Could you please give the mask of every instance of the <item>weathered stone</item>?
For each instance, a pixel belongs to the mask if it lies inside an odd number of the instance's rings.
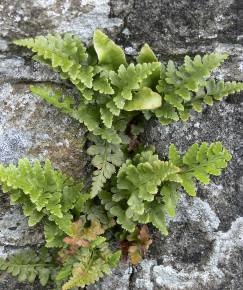
[[[87,290],[103,290],[112,289],[121,290],[125,290],[129,289],[130,285],[130,279],[133,273],[133,268],[127,263],[123,262],[125,263],[121,263],[119,267],[113,271],[110,275],[105,277],[102,281],[103,282],[99,282],[94,285],[86,286]]]
[[[84,0],[80,1],[74,0],[47,0],[49,1],[41,0],[36,1],[26,0],[18,0],[10,3],[9,0],[2,0],[0,6],[0,21],[1,29],[0,36],[1,38],[11,42],[13,39],[34,36],[38,34],[43,34],[51,32],[71,32],[81,36],[83,40],[89,40],[93,32],[97,28],[113,28],[122,24],[122,20],[108,17],[110,10],[108,0]],[[6,44],[4,46],[5,49]]]
[[[86,162],[82,153],[82,149],[84,142],[84,137],[85,130],[79,124],[37,98],[30,94],[29,89],[27,84],[15,84],[5,83],[0,88],[0,108],[1,113],[0,120],[0,161],[6,163],[16,162],[20,158],[26,156],[30,158],[37,158],[41,160],[48,158],[52,161],[54,165],[66,172],[80,178],[82,174],[82,170]]]
[[[178,268],[176,263],[173,257],[166,257],[166,261],[161,265],[155,266],[151,269],[153,280],[154,278],[154,289],[177,289],[219,289],[240,289],[241,285],[238,279],[242,279],[242,268],[235,269],[233,268],[229,269],[229,262],[234,263],[232,260],[240,258],[242,261],[242,257],[238,255],[242,253],[243,223],[243,218],[239,218],[233,222],[230,230],[226,232],[219,232],[215,233],[213,246],[207,258],[202,265],[195,265],[191,266],[186,263],[181,267]],[[232,257],[236,254],[238,257]]]

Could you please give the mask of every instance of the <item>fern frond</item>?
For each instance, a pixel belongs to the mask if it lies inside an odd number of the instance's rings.
[[[124,109],[124,110],[128,111],[143,110],[152,110],[161,107],[162,101],[161,95],[153,91],[150,88],[144,87],[141,89],[135,94],[134,95],[133,99],[125,104]]]
[[[121,143],[122,142],[121,138],[118,133],[114,128],[107,128],[103,126],[100,127],[95,129],[92,133],[97,136],[100,136],[103,140],[113,144],[116,145]]]
[[[158,62],[158,60],[154,53],[148,44],[144,44],[144,45],[141,49],[137,58],[137,63],[149,63]],[[160,66],[152,72],[152,73],[147,79],[143,81],[143,85],[150,88],[154,91],[156,91],[156,87],[160,78],[160,75],[161,67],[164,65],[160,64]]]
[[[51,275],[54,271],[56,266],[52,261],[52,259],[46,250],[42,249],[39,256],[32,250],[26,250],[19,253],[11,256],[5,259],[0,258],[0,271],[6,271],[12,275],[12,276],[17,277],[19,282],[27,281],[33,283],[38,277],[41,285],[46,286],[51,277]]]
[[[86,214],[87,218],[88,221],[96,220],[100,222],[102,224],[109,228],[110,227],[114,226],[115,221],[114,220],[109,213],[109,212],[106,211],[105,207],[101,204],[98,205],[94,204],[92,200],[89,200],[85,205],[84,213]]]
[[[164,208],[167,212],[170,217],[174,217],[175,215],[175,211],[177,203],[178,199],[179,201],[180,196],[177,191],[179,186],[179,184],[174,182],[168,182],[163,185],[160,190],[160,194],[162,195],[163,205],[164,203]]]
[[[65,34],[63,38],[59,35],[52,35],[50,34],[45,37],[39,36],[33,39],[33,38],[18,40],[15,41],[15,44],[26,47],[30,49],[37,54],[37,59],[41,61],[43,59],[45,63],[49,63],[52,67],[62,73],[62,76],[64,79],[69,78],[72,83],[81,91],[85,88],[91,88],[93,80],[93,67],[87,65],[88,55],[84,46],[78,37],[67,34]]]
[[[125,240],[123,239],[121,242],[122,245],[124,242],[124,249],[123,253],[124,255],[129,257],[131,262],[133,265],[137,265],[142,259],[146,254],[150,245],[152,244],[152,240],[150,237],[149,230],[147,225],[144,225],[139,228],[137,227],[133,233],[129,234],[126,235]]]
[[[54,222],[46,220],[44,224],[44,230],[45,242],[46,242],[45,246],[48,248],[59,248],[63,247],[64,244],[63,241],[64,238],[66,233],[63,232]],[[71,227],[71,223],[70,221],[70,225]],[[69,230],[68,231],[69,233]]]
[[[230,82],[224,82],[223,80],[217,81],[212,80],[208,80],[205,85],[206,93],[207,95],[212,97],[216,100],[221,100],[222,98],[231,94],[238,93],[243,90],[243,83],[235,82],[236,81]]]
[[[72,224],[72,237],[66,237],[64,240],[68,247],[67,249],[63,249],[59,254],[64,263],[61,271],[56,275],[56,281],[67,280],[62,287],[62,290],[66,289],[71,289],[75,287],[84,287],[87,285],[93,284],[106,274],[110,273],[111,268],[116,266],[120,258],[120,251],[113,253],[109,248],[105,238],[100,235],[104,233],[104,230],[99,222],[95,221],[92,221],[90,226],[85,226],[85,219],[82,219]]]
[[[134,92],[140,90],[144,85],[144,81],[156,70],[160,68],[160,62],[154,62],[152,63],[144,63],[135,65],[131,63],[127,68],[123,65],[120,66],[117,73],[113,71],[109,72],[109,77],[112,85],[116,88],[117,92],[113,99],[115,106],[119,109],[123,109],[126,102],[128,103],[132,100]]]
[[[172,162],[175,162],[184,168],[180,174],[182,180],[181,184],[187,193],[192,196],[196,196],[196,189],[195,178],[204,184],[208,184],[210,181],[210,175],[220,176],[222,169],[226,168],[227,162],[231,160],[231,156],[229,152],[224,148],[220,142],[213,143],[210,145],[205,142],[200,145],[198,144],[193,144],[187,151],[183,157],[180,156],[174,145],[170,145],[170,153],[169,157]]]
[[[168,234],[168,231],[166,221],[166,214],[165,216],[166,210],[161,199],[156,200],[158,201],[154,201],[148,206],[147,204],[148,210],[147,208],[148,215],[147,220],[153,224],[160,232],[162,234],[165,236],[169,235]],[[144,220],[144,217],[143,217],[139,220],[142,221]]]
[[[54,89],[49,86],[31,86],[30,88],[33,93],[39,96],[50,104],[51,104],[65,113],[66,113],[75,119],[82,123],[87,127],[89,131],[94,131],[98,127],[99,123],[99,113],[98,109],[91,105],[85,104],[80,104],[76,107],[73,97],[68,96],[64,96],[62,91],[59,89]]]
[[[106,250],[104,246],[98,251],[92,251],[85,253],[81,253],[78,257],[78,261],[73,265],[71,278],[62,286],[62,290],[72,289],[75,287],[84,287],[88,285],[92,284],[96,282],[105,275],[109,274],[112,268],[116,266],[120,258],[120,253],[119,251],[112,254]],[[101,253],[102,250],[105,253]]]
[[[200,90],[196,93],[195,97],[191,102],[187,103],[185,103],[185,106],[192,106],[193,109],[198,112],[201,112],[203,108],[204,104],[206,104],[212,106],[215,100],[216,101],[220,101],[222,98],[235,93],[240,92],[243,88],[243,83],[235,82],[225,82],[222,80],[217,81],[213,80],[207,80],[205,83],[204,87],[200,88]]]
[[[98,108],[97,106],[89,104],[82,104],[76,105],[74,99],[68,96],[64,96],[62,91],[58,89],[54,89],[49,86],[31,86],[31,91],[35,94],[39,96],[46,101],[62,111],[85,125],[89,131],[93,132],[93,134],[101,137],[102,139],[114,144],[118,144],[121,143],[121,139],[118,134],[111,126],[113,116],[110,111],[105,108]],[[102,119],[106,127],[99,123]]]
[[[101,107],[100,110],[100,112],[101,118],[104,124],[107,128],[111,128],[112,127],[113,115],[109,109],[105,107]]]
[[[12,202],[23,206],[24,214],[30,218],[30,225],[33,225],[39,222],[46,216],[58,226],[62,231],[67,232],[71,222],[72,216],[69,212],[74,206],[80,195],[80,192],[83,186],[82,183],[75,183],[73,179],[52,168],[50,161],[47,160],[43,167],[38,160],[32,165],[28,159],[20,159],[18,165],[19,166],[12,165],[6,166],[0,165],[0,183],[4,192],[9,192]]]
[[[94,33],[93,42],[95,51],[96,51],[100,65],[103,65],[111,69],[117,70],[120,65],[127,65],[126,58],[124,53],[122,49],[117,45],[103,33],[99,30],[96,30]]]
[[[222,97],[232,93],[238,92],[243,89],[243,85],[241,83],[231,82],[225,83],[222,81],[215,82],[214,80],[207,80],[211,72],[221,64],[227,57],[226,55],[212,53],[203,57],[197,56],[193,59],[187,56],[185,57],[184,64],[177,68],[173,61],[169,61],[167,67],[162,66],[160,79],[157,86],[157,91],[163,95],[163,103],[161,108],[154,110],[155,114],[161,122],[163,124],[167,124],[181,119],[185,121],[189,118],[191,109],[201,112],[204,104],[212,105],[214,100],[220,100]]]
[[[148,43],[144,44],[140,51],[138,56],[137,58],[137,62],[140,63],[147,63],[158,62],[158,60],[154,53],[148,44],[146,44]]]
[[[102,94],[106,94],[110,95],[114,94],[114,91],[108,79],[104,77],[100,77],[100,78],[95,79],[93,84],[93,88],[96,92],[97,91]]]
[[[97,195],[102,189],[107,180],[111,178],[111,177],[116,171],[116,167],[122,166],[123,158],[123,153],[120,149],[118,145],[110,144],[104,141],[100,141],[99,139],[96,139],[96,144],[89,147],[87,151],[89,155],[93,156],[92,165],[98,169],[93,172],[93,179],[91,191],[91,196],[93,197]]]
[[[121,225],[124,229],[130,232],[134,231],[137,223],[151,223],[160,230],[163,235],[168,234],[165,215],[167,214],[172,217],[175,215],[175,210],[177,202],[179,198],[178,189],[182,186],[188,194],[194,196],[196,192],[195,178],[207,185],[210,180],[209,175],[219,175],[226,166],[231,157],[228,151],[222,147],[221,143],[217,142],[210,145],[203,143],[201,145],[195,144],[191,146],[183,157],[179,153],[174,145],[170,145],[169,156],[169,161],[161,161],[153,151],[148,150],[136,155],[132,160],[128,160],[120,168],[116,178],[116,186],[113,187],[111,193],[104,191],[98,193],[102,203],[105,207],[113,216],[117,218],[116,222]]]
[[[122,225],[121,226],[125,229],[131,232],[134,231],[137,222],[147,222],[145,223],[156,221],[157,216],[149,210],[149,205],[153,203],[160,187],[163,182],[170,181],[180,182],[181,181],[178,174],[180,169],[171,163],[158,160],[158,155],[154,155],[152,151],[146,151],[138,154],[134,157],[133,161],[129,160],[121,167],[117,175],[117,189],[113,189],[113,195],[109,197],[109,201],[106,194],[106,202],[110,207],[106,207],[111,213],[113,215],[117,217],[117,223]],[[104,192],[100,196],[102,201],[104,198]],[[160,224],[156,222],[157,226],[161,228]]]

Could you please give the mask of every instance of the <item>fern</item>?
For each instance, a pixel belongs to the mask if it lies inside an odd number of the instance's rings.
[[[160,230],[162,234],[167,234],[165,215],[167,212],[172,218],[175,214],[176,203],[179,197],[177,190],[181,185],[189,195],[195,196],[196,192],[195,178],[207,185],[210,182],[209,175],[220,175],[222,169],[226,167],[228,161],[232,158],[227,150],[223,148],[221,143],[217,142],[210,145],[203,143],[201,145],[195,144],[190,147],[183,157],[180,156],[174,145],[170,146],[169,161],[161,161],[153,151],[146,151],[136,155],[132,160],[128,160],[120,169],[117,175],[116,183],[116,187],[112,188],[112,193],[102,191],[99,196],[106,208],[113,216],[117,217],[117,223],[121,225],[124,229],[130,232],[134,231],[137,223],[151,223]]]
[[[173,61],[169,61],[166,67],[160,63],[149,46],[145,44],[142,48],[137,58],[137,64],[127,64],[126,58],[122,48],[118,46],[98,29],[94,34],[92,47],[87,50],[78,38],[67,34],[62,37],[58,35],[39,36],[33,39],[16,40],[16,44],[28,47],[37,54],[36,60],[47,63],[60,72],[62,77],[71,81],[80,93],[80,101],[75,105],[72,97],[63,97],[60,91],[51,92],[50,88],[31,87],[33,92],[87,126],[88,130],[99,136],[103,139],[115,144],[121,143],[121,139],[114,125],[121,114],[125,111],[143,111],[148,120],[155,114],[162,124],[168,124],[181,119],[185,121],[189,118],[191,109],[201,112],[205,104],[212,105],[214,101],[233,93],[243,90],[243,83],[216,81],[209,78],[212,71],[218,67],[227,57],[223,54],[213,53],[202,57],[198,55],[192,59],[187,55],[183,64],[177,68]]]
[[[6,271],[12,275],[12,276],[17,277],[19,282],[23,282],[27,281],[33,283],[38,277],[41,285],[46,286],[48,282],[51,279],[51,275],[55,272],[54,271],[57,266],[52,260],[52,257],[48,253],[46,249],[41,249],[39,256],[32,250],[27,250],[20,252],[22,253],[15,254],[6,259],[0,258],[0,271]]]
[[[140,154],[136,155],[133,161],[130,160],[125,163],[120,169],[117,176],[117,185],[114,189],[111,198],[111,205],[105,201],[104,204],[109,204],[109,210],[113,216],[117,216],[117,223],[122,225],[123,228],[131,232],[135,231],[136,224],[137,222],[146,223],[152,222],[155,216],[151,214],[149,206],[156,198],[156,196],[158,189],[162,182],[180,180],[178,174],[180,169],[171,163],[158,160],[158,155],[154,155],[152,151],[147,151]],[[102,193],[100,198],[103,199]]]
[[[123,254],[125,257],[129,257],[130,260],[133,265],[137,265],[142,259],[146,254],[148,250],[150,245],[152,244],[152,240],[150,237],[149,230],[147,225],[144,225],[140,228],[136,228],[134,232],[130,234],[130,233],[125,232],[121,233],[120,238],[119,236],[121,247],[122,251],[123,249]]]
[[[37,54],[37,60],[41,61],[43,60],[50,65],[55,69],[61,73],[61,75],[64,79],[69,78],[72,83],[82,92],[86,88],[91,88],[93,79],[93,67],[88,65],[87,61],[88,59],[88,55],[84,46],[78,37],[73,36],[69,34],[65,34],[63,38],[59,35],[53,35],[49,34],[47,37],[39,36],[34,39],[32,38],[20,40],[16,40],[14,44],[27,47]]]
[[[217,142],[209,145],[205,142],[200,145],[196,144],[193,144],[182,158],[177,151],[174,145],[170,145],[169,159],[178,166],[183,167],[183,171],[180,175],[182,180],[181,184],[187,193],[192,196],[196,196],[196,191],[195,178],[204,184],[209,184],[210,180],[210,175],[220,176],[222,169],[226,168],[228,162],[231,158],[230,153],[224,148],[220,142]]]
[[[94,34],[93,43],[94,41],[94,48],[97,54],[99,63],[100,65],[108,67],[110,69],[114,69],[114,70],[118,69],[120,65],[125,65],[127,64],[125,55],[122,49],[118,46],[104,34],[99,30],[96,30]]]
[[[85,287],[85,286],[96,282],[106,274],[110,273],[110,269],[116,266],[120,257],[120,251],[113,253],[109,248],[105,238],[100,235],[104,233],[104,231],[99,222],[93,221],[89,227],[85,227],[85,220],[82,219],[72,225],[72,237],[67,237],[63,240],[69,245],[68,249],[62,250],[59,254],[63,262],[63,266],[59,273],[57,274],[56,279],[58,281],[62,280],[66,281],[62,287],[62,290],[67,290],[76,287]]]
[[[110,144],[104,141],[102,141],[97,138],[93,138],[95,145],[90,146],[87,152],[89,155],[94,156],[92,160],[93,166],[97,168],[93,173],[93,180],[91,190],[91,197],[96,196],[102,189],[107,179],[110,179],[112,175],[116,172],[116,167],[120,167],[123,162],[123,153],[117,145]]]
[[[87,199],[87,195],[82,196],[80,192],[83,186],[82,183],[75,183],[73,179],[52,168],[50,161],[46,161],[43,168],[38,160],[32,166],[28,159],[20,159],[18,165],[18,166],[11,165],[7,166],[0,165],[0,182],[3,192],[10,192],[11,203],[22,205],[24,214],[28,217],[30,226],[32,226],[38,223],[43,219],[47,219],[60,230],[65,233],[69,233],[69,228],[71,224],[73,217],[70,211],[75,207],[75,204],[80,198]]]
[[[31,86],[30,88],[32,92],[36,94],[65,113],[66,113],[81,123],[84,123],[89,131],[94,131],[99,125],[99,113],[98,109],[94,106],[85,104],[84,105],[80,104],[75,108],[75,101],[73,97],[69,96],[64,96],[62,91],[59,89],[54,90],[50,87],[44,86]]]
[[[84,287],[87,285],[93,284],[105,275],[110,273],[112,268],[116,266],[118,261],[120,257],[120,252],[111,253],[106,243],[104,243],[104,239],[100,238],[100,239],[93,243],[92,247],[88,250],[86,249],[80,250],[76,255],[74,261],[71,261],[71,266],[69,261],[74,259],[67,260],[64,266],[64,271],[57,277],[57,281],[64,276],[63,273],[71,275],[67,282],[62,286],[62,290],[66,290],[71,289],[75,287]]]
[[[118,109],[123,109],[125,105],[129,103],[133,98],[133,92],[138,91],[143,88],[143,81],[147,79],[154,71],[160,67],[160,65],[157,61],[153,63],[146,63],[134,65],[135,64],[130,64],[127,68],[123,65],[120,66],[118,72],[111,71],[109,75],[112,84],[116,88],[117,92],[116,96],[114,96],[113,101],[115,105]],[[140,107],[132,109],[135,110],[139,110]],[[159,106],[162,104],[160,103],[157,105]]]
[[[195,111],[200,112],[202,111],[203,107],[204,104],[212,106],[214,102],[214,101],[218,101],[227,96],[236,92],[240,92],[243,88],[243,87],[242,83],[232,82],[226,82],[226,83],[222,80],[218,81],[212,80],[207,80],[205,83],[204,87],[199,90],[196,94],[195,98],[191,104],[191,105]],[[185,105],[188,106],[188,104]]]
[[[47,102],[84,125],[89,132],[87,153],[92,157],[93,172],[92,183],[86,182],[88,193],[82,193],[83,185],[52,167],[50,161],[46,161],[42,166],[38,160],[32,163],[26,159],[19,160],[18,165],[0,165],[0,184],[3,191],[10,193],[11,203],[21,205],[31,227],[42,222],[46,241],[45,248],[54,248],[50,256],[46,250],[38,256],[32,251],[24,252],[5,259],[0,259],[0,270],[5,270],[15,276],[21,281],[34,281],[38,277],[43,286],[50,280],[56,284],[56,289],[68,290],[94,283],[108,273],[117,265],[120,257],[120,251],[112,252],[105,239],[112,236],[110,231],[115,230],[123,252],[133,264],[137,264],[145,254],[152,241],[149,235],[147,224],[151,223],[164,235],[168,234],[166,218],[175,216],[181,188],[190,196],[196,196],[197,181],[208,185],[211,175],[219,176],[231,158],[230,154],[219,141],[210,145],[206,143],[192,145],[182,156],[173,144],[169,148],[169,161],[161,161],[153,149],[143,149],[141,136],[146,122],[155,116],[163,124],[189,119],[192,108],[200,113],[205,105],[210,105],[228,95],[243,90],[243,84],[211,79],[210,74],[228,57],[223,54],[214,53],[203,56],[185,57],[183,65],[178,66],[171,60],[166,66],[160,62],[148,44],[143,45],[134,63],[128,64],[123,50],[98,29],[94,34],[93,43],[86,49],[78,37],[69,34],[41,36],[15,41],[15,44],[29,48],[35,53],[34,59],[48,65],[58,72],[62,78],[73,85],[73,91],[59,86],[53,87],[49,85],[31,86],[31,91]]]
[[[155,110],[155,115],[158,117],[162,124],[167,124],[180,119],[185,120],[189,119],[190,109],[193,109],[201,113],[203,104],[213,105],[213,99],[219,100],[223,97],[233,93],[238,92],[243,89],[242,83],[232,82],[225,83],[222,81],[216,82],[213,80],[207,80],[209,77],[211,72],[221,64],[228,56],[225,55],[213,53],[202,57],[198,55],[192,60],[189,56],[185,56],[184,64],[177,69],[173,61],[169,61],[167,67],[162,66],[161,74],[161,78],[158,83],[157,88],[158,92],[162,94],[164,98],[164,102],[161,108]]]

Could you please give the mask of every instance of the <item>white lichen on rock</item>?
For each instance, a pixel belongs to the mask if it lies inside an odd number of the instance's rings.
[[[192,199],[186,198],[184,194],[183,196],[178,204],[177,209],[177,213],[175,217],[176,218],[173,218],[172,222],[186,222],[197,223],[200,230],[206,233],[211,236],[212,236],[214,232],[218,229],[220,222],[220,221],[216,214],[212,209],[208,203],[197,197],[196,197]]]
[[[164,287],[173,290],[188,289],[186,290],[205,289],[210,289],[208,288],[203,288],[203,285],[209,285],[220,286],[220,285],[224,279],[225,273],[222,265],[226,265],[230,258],[230,254],[238,248],[243,249],[243,218],[239,218],[233,222],[231,228],[226,232],[219,232],[215,233],[215,240],[210,258],[208,262],[204,265],[202,270],[198,270],[196,269],[187,271],[187,269],[180,271],[176,270],[173,266],[165,266],[161,265],[153,267],[152,272],[153,278],[157,287]]]
[[[109,18],[110,9],[108,0],[86,0],[81,2],[83,7],[88,7],[91,9],[87,9],[87,12],[81,13],[73,18],[65,19],[59,23],[58,28],[57,26],[57,31],[61,32],[68,31],[81,36],[82,40],[87,41],[91,39],[94,30],[98,28],[104,28],[108,29],[121,26],[124,22],[118,18]]]

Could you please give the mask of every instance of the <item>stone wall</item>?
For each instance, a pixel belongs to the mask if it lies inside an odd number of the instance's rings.
[[[241,0],[142,0],[10,0],[1,0],[0,6],[0,162],[16,162],[20,157],[27,156],[32,159],[51,159],[55,166],[76,177],[80,177],[87,173],[88,159],[83,151],[84,129],[77,123],[29,93],[28,86],[33,83],[59,83],[59,78],[45,67],[31,61],[30,54],[12,45],[11,41],[16,38],[39,35],[55,31],[60,32],[69,31],[78,35],[87,42],[96,28],[103,28],[119,43],[125,48],[127,54],[134,56],[144,42],[148,42],[162,61],[171,58],[180,62],[186,54],[193,54],[215,51],[227,52],[230,56],[226,64],[214,73],[217,78],[243,80],[243,5]],[[190,122],[185,124],[180,122],[169,126],[161,126],[155,121],[148,122],[144,136],[144,142],[155,145],[161,157],[167,157],[169,143],[173,142],[183,151],[194,142],[221,140],[234,156],[228,168],[221,177],[214,178],[210,186],[199,187],[198,197],[191,199],[183,196],[179,203],[176,218],[169,222],[170,234],[165,238],[153,230],[154,242],[146,260],[136,267],[132,268],[124,262],[112,275],[95,285],[86,288],[90,290],[138,290],[165,290],[227,290],[242,290],[243,280],[243,121],[242,95],[235,95],[214,106],[205,109],[202,114],[194,113]],[[9,206],[9,199],[2,193],[0,207],[0,255],[3,256],[23,248],[34,247],[43,242],[41,228],[29,229],[25,219],[18,208]],[[33,286],[19,283],[3,273],[0,277],[0,289],[44,289],[37,284]]]

